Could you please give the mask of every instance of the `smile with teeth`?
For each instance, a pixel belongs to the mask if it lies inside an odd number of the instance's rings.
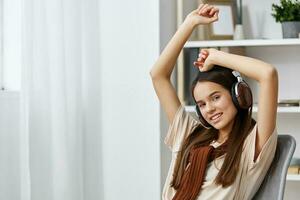
[[[222,114],[223,113],[218,113],[220,114],[214,115],[214,116],[209,119],[213,121],[214,121],[219,118]]]

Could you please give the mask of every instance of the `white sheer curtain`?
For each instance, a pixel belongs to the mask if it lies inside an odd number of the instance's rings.
[[[98,4],[97,0],[22,0],[23,17],[22,38],[23,44],[22,55],[22,85],[21,106],[22,110],[21,125],[21,200],[98,200],[102,198],[101,184],[100,137],[100,88],[99,43]]]

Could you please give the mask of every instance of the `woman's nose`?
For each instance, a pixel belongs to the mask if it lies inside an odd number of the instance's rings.
[[[209,104],[207,104],[206,109],[207,109],[206,112],[209,113],[213,113],[211,112],[215,111],[215,107],[213,105]]]

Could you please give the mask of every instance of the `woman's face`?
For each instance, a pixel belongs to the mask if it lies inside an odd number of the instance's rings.
[[[231,129],[234,121],[234,117],[237,115],[237,110],[232,101],[231,95],[230,95],[229,91],[222,86],[216,83],[207,81],[198,82],[194,90],[194,96],[201,113],[205,120],[210,124],[216,129],[221,130],[226,130]]]

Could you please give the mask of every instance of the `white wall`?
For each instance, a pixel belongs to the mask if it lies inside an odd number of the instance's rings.
[[[262,39],[264,38],[265,39],[282,38],[281,24],[275,22],[275,17],[271,16],[272,10],[272,3],[279,4],[279,0],[269,0],[265,1],[255,0],[243,0],[243,19],[244,31],[246,38]]]
[[[123,1],[119,0],[113,1],[108,1],[100,0],[100,47],[101,73],[100,82],[102,90],[101,96],[102,98],[102,122],[102,142],[103,164],[103,184],[104,200],[117,200],[121,199],[140,200],[147,200],[160,199],[160,110],[159,103],[153,89],[151,79],[149,73],[152,66],[159,53],[159,1],[143,1],[139,0]]]

